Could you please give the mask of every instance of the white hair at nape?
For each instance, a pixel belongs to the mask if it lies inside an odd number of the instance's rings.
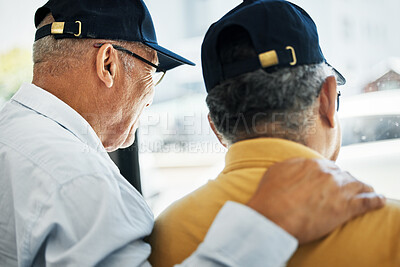
[[[69,38],[56,40],[51,34],[38,40],[34,42],[33,47],[33,58],[34,68],[38,68],[40,64],[46,63],[50,63],[52,64],[46,64],[46,70],[54,69],[58,69],[66,70],[71,67],[74,67],[77,60],[87,53],[90,46],[88,45],[89,41],[87,40],[80,40]],[[55,21],[51,14],[48,14],[39,25],[38,28],[51,23]],[[49,68],[49,65],[53,66],[53,68]]]

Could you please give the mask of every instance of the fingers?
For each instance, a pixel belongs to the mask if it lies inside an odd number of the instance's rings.
[[[371,186],[362,182],[357,179],[350,173],[346,171],[343,171],[337,166],[332,162],[328,161],[322,161],[323,164],[327,164],[327,165],[331,171],[329,172],[334,175],[338,183],[349,191],[354,193],[355,194],[368,193],[375,192],[374,188]]]
[[[350,207],[349,207],[351,212],[350,217],[351,218],[361,215],[369,211],[381,208],[385,205],[386,201],[386,198],[382,195],[377,194],[373,192],[368,192],[370,193],[362,193],[355,196],[350,202]]]
[[[381,208],[386,204],[386,198],[382,195],[376,194],[373,187],[358,180],[347,171],[341,171],[338,167],[337,169],[336,178],[342,179],[343,190],[347,192],[350,196],[349,209],[350,212],[349,219],[363,214],[369,211]]]
[[[368,185],[369,184],[365,184],[361,182],[360,183],[362,184],[359,191],[358,192],[359,194],[366,193],[370,193],[375,192],[372,186]]]
[[[386,198],[382,195],[376,194],[373,187],[358,180],[348,172],[340,170],[333,162],[325,161],[320,161],[320,163],[327,167],[331,170],[330,173],[334,175],[337,183],[342,187],[343,197],[347,195],[349,203],[349,215],[348,219],[350,219],[363,214],[369,211],[381,208],[386,204]]]
[[[341,172],[341,178],[342,176],[344,180],[342,185],[343,185],[345,189],[354,194],[358,194],[375,192],[374,188],[371,186],[360,181],[353,177],[350,173],[346,172]]]

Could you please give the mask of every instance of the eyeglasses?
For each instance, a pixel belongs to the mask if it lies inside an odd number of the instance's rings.
[[[341,95],[341,93],[342,92],[338,91],[337,96],[337,113],[339,110],[339,99]]]
[[[166,73],[166,70],[163,69],[142,57],[131,51],[126,49],[123,47],[118,45],[112,44],[111,44],[113,48],[117,50],[128,54],[134,57],[151,66],[155,68],[156,70],[156,72],[152,74],[152,77],[154,85],[156,86],[159,84],[160,84]],[[98,48],[102,47],[105,43],[97,43],[93,45],[95,46],[93,47]]]

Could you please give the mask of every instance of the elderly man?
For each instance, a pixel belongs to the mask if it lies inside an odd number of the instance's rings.
[[[192,63],[158,45],[150,15],[144,3],[139,0],[100,1],[96,0],[51,0],[36,12],[35,19],[37,30],[33,50],[34,69],[33,82],[22,87],[0,112],[0,237],[0,266],[137,266],[150,265],[147,261],[151,247],[142,240],[152,232],[153,215],[141,196],[120,174],[106,152],[131,145],[141,112],[152,102],[155,86],[167,71],[179,65]],[[372,190],[325,161],[298,160],[299,162],[287,162],[277,167],[280,175],[266,173],[266,182],[247,205],[231,202],[224,206],[203,244],[183,265],[188,266],[242,265],[246,263],[257,265],[266,262],[277,266],[286,260],[299,242],[305,242],[321,237],[353,216],[383,206],[384,200],[376,194],[358,195]],[[270,188],[268,184],[279,178],[286,178],[295,188],[291,190],[278,186],[287,195],[277,196],[276,203],[267,205]],[[299,175],[309,178],[317,190],[326,192],[327,201],[322,203],[303,190]],[[296,222],[290,223],[285,211],[296,207],[300,212],[290,215]],[[297,173],[304,163],[310,170],[305,173]],[[330,213],[339,205],[344,206],[335,214]],[[296,203],[291,202],[288,194],[299,199]],[[337,172],[331,173],[330,168],[336,168]],[[247,242],[237,242],[239,238]]]
[[[337,71],[327,64],[319,46],[316,26],[307,13],[299,7],[286,1],[274,0],[247,0],[210,27],[203,44],[202,57],[204,79],[208,93],[207,102],[210,112],[209,117],[211,126],[223,145],[229,148],[226,157],[226,166],[218,177],[199,189],[173,204],[157,218],[153,233],[150,239],[153,249],[150,261],[155,266],[171,266],[193,252],[202,241],[214,217],[227,200],[246,204],[256,190],[262,176],[266,169],[276,172],[272,164],[296,157],[336,159],[340,148],[341,136],[336,110],[338,106],[337,78],[339,85],[346,81]],[[295,267],[337,266],[400,266],[400,203],[393,201],[382,210],[359,217],[338,229],[325,239],[300,247],[288,264]],[[313,190],[313,184],[301,177],[305,189],[323,202],[324,192]],[[269,204],[274,205],[277,197],[286,193],[277,188],[269,193]],[[268,185],[273,189],[279,184],[287,188],[293,188],[283,177]],[[286,210],[287,214],[296,214],[296,208]],[[295,195],[289,201],[299,201]],[[289,219],[288,224],[295,222]],[[266,263],[262,266],[272,266]]]

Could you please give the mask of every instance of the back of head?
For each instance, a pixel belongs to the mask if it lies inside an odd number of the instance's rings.
[[[345,83],[344,77],[327,63],[320,47],[316,25],[309,15],[300,7],[284,0],[246,0],[241,4],[233,9],[210,27],[205,37],[202,48],[202,56],[203,76],[208,94],[207,101],[210,111],[210,116],[217,130],[221,133],[229,144],[240,140],[258,137],[279,137],[303,143],[307,132],[312,131],[313,104],[317,98],[326,77],[336,74],[339,85]]]
[[[240,140],[258,137],[277,137],[304,143],[304,137],[306,133],[312,131],[314,113],[313,105],[318,96],[322,85],[330,72],[329,67],[323,63],[286,68],[275,68],[267,70],[260,69],[228,79],[210,90],[206,100],[210,111],[210,116],[217,129],[229,143],[233,143]],[[222,64],[231,64],[235,62],[240,62],[256,55],[251,39],[247,31],[239,26],[232,26],[223,30],[219,36],[218,43],[218,53]]]

